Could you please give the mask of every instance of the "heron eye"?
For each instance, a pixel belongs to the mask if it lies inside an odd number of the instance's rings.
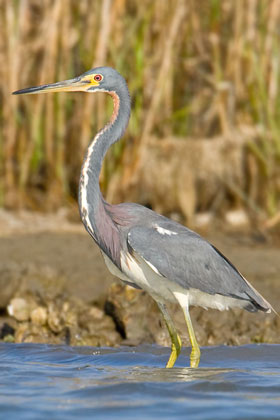
[[[97,73],[94,77],[94,80],[99,82],[100,81],[103,79],[102,75],[98,74]]]

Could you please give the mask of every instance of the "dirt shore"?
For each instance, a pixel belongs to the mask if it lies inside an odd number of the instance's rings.
[[[124,286],[108,273],[98,248],[80,225],[66,222],[63,216],[52,216],[16,215],[0,213],[0,283],[1,287],[0,304],[0,338],[5,341],[67,343],[75,345],[113,346],[123,344],[156,343],[169,346],[169,337],[157,308],[153,301],[143,292]],[[222,233],[208,232],[207,238],[226,255],[240,270],[243,274],[270,302],[279,313],[280,307],[280,254],[279,244],[248,233],[233,232]],[[245,311],[229,311],[223,312],[193,308],[191,312],[200,345],[235,344],[243,344],[253,342],[280,343],[280,318],[273,314],[251,314]],[[183,339],[183,344],[188,345],[187,331],[180,309],[170,306],[176,324]]]

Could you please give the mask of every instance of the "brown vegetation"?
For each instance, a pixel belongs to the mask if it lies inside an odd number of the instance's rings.
[[[280,179],[280,105],[279,101],[280,61],[279,39],[280,9],[278,0],[226,0],[222,1],[162,0],[136,2],[131,0],[78,1],[66,0],[36,0],[18,1],[2,0],[0,4],[0,78],[1,82],[0,139],[2,144],[0,156],[0,204],[10,207],[37,207],[47,209],[55,208],[76,197],[79,170],[84,151],[91,136],[108,118],[112,105],[102,97],[80,94],[41,95],[25,98],[12,97],[11,92],[19,88],[71,78],[97,65],[110,65],[118,69],[127,79],[132,97],[132,117],[125,138],[110,151],[102,175],[103,190],[107,190],[112,173],[118,169],[123,186],[136,173],[136,184],[141,182],[141,172],[145,163],[151,135],[161,138],[173,136],[199,138],[219,137],[233,140],[241,132],[250,132],[250,140],[247,148],[251,170],[243,176],[256,177],[254,193],[249,191],[250,179],[233,186],[246,206],[261,208],[266,216],[275,215],[279,209]],[[193,178],[197,178],[198,172],[191,166]],[[198,208],[206,203],[195,203]]]

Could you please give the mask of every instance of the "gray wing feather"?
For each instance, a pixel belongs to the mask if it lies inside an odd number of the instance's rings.
[[[137,226],[130,229],[128,236],[128,246],[156,268],[161,275],[176,282],[185,289],[193,288],[211,294],[219,294],[249,301],[252,300],[262,307],[264,303],[263,299],[249,284],[240,274],[234,266],[217,250],[208,242],[192,231],[176,223],[170,221],[167,225],[163,223],[163,229],[169,229],[177,234],[170,235],[159,233],[156,228],[150,227]]]

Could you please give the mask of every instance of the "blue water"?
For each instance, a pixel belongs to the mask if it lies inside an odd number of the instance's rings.
[[[188,363],[189,349],[184,349],[174,369],[163,368],[168,358],[169,349],[156,346],[124,347],[115,349],[107,348],[74,347],[31,344],[10,344],[0,343],[0,418],[15,419],[165,419],[280,419],[280,345],[254,345],[238,347],[215,347],[203,348],[200,368],[192,369],[185,367]]]

